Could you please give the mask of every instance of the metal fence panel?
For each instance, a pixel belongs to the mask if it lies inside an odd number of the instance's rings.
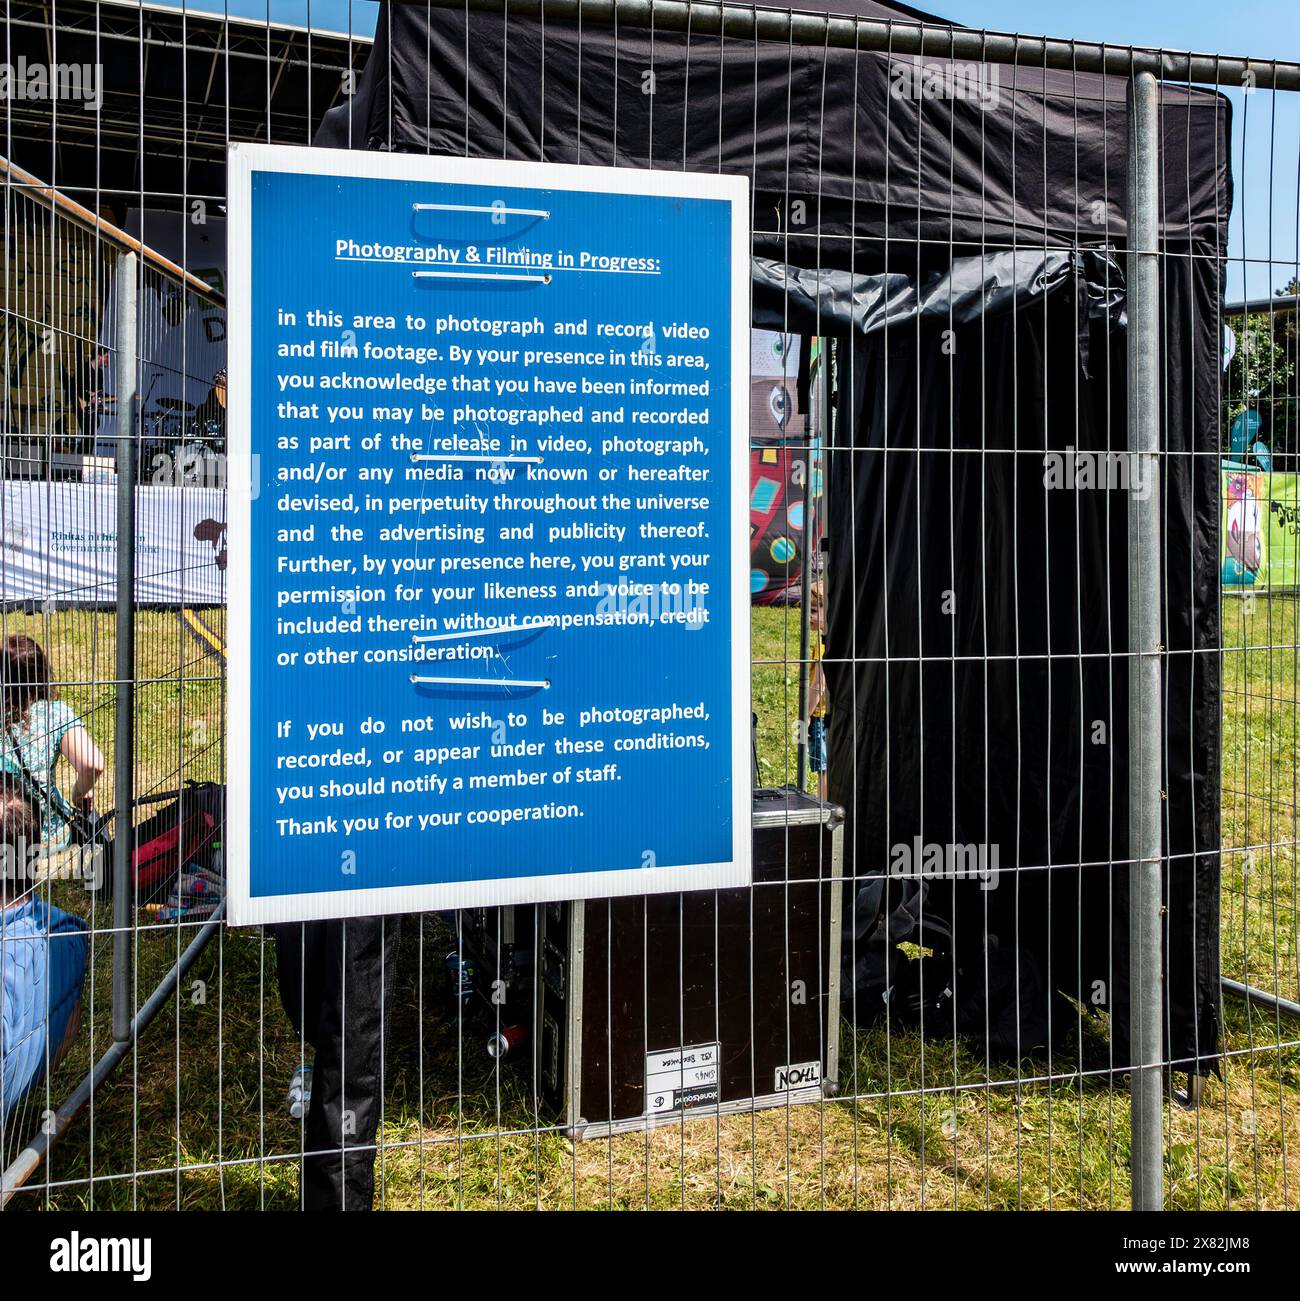
[[[1289,1208],[1297,1204],[1300,958],[1296,855],[1300,552],[1300,202],[1300,67],[1275,61],[1175,54],[926,25],[881,4],[859,17],[654,0],[381,5],[375,33],[340,33],[114,0],[14,0],[6,13],[2,499],[5,728],[31,726],[30,637],[49,663],[39,728],[5,750],[6,799],[24,780],[17,751],[50,761],[38,776],[115,807],[116,845],[58,848],[7,881],[0,948],[53,978],[62,943],[87,945],[78,1015],[35,1010],[40,1066],[29,1079],[6,1066],[0,1139],[4,1208],[293,1208],[332,1187],[342,1202],[397,1208]],[[751,889],[250,930],[223,927],[221,823],[225,774],[225,147],[236,140],[744,173],[753,178],[752,617],[756,856],[766,873]],[[654,1112],[648,1059],[711,1050],[734,1079],[710,1106]],[[158,889],[132,875],[132,853],[176,803],[205,833],[175,841]],[[37,904],[84,920],[71,938],[17,932]]]

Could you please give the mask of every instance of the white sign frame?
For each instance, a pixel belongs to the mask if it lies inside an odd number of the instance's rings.
[[[228,150],[228,452],[233,466],[252,466],[251,401],[252,173],[260,171],[393,180],[722,200],[731,205],[731,521],[730,558],[733,847],[731,862],[493,878],[482,880],[251,897],[251,558],[252,475],[230,474],[228,503],[227,921],[236,926],[746,886],[752,881],[751,661],[749,639],[749,382],[751,302],[749,178],[740,176],[235,143]],[[671,791],[655,793],[667,802]]]

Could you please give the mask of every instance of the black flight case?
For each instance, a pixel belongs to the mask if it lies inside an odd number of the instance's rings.
[[[753,809],[753,883],[749,888],[464,910],[459,951],[447,959],[457,993],[479,1008],[486,1051],[531,1070],[543,1107],[576,1138],[640,1129],[689,1114],[728,1114],[831,1096],[838,1087],[843,811],[792,789],[755,790]]]

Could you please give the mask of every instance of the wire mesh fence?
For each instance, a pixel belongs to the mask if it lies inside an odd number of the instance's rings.
[[[5,877],[5,1063],[0,1146],[6,1208],[447,1207],[1294,1207],[1300,1182],[1300,927],[1297,893],[1300,204],[1300,71],[1292,65],[1017,38],[941,25],[868,1],[849,14],[665,3],[383,4],[372,33],[340,33],[114,0],[63,0],[6,10],[3,593],[6,845],[33,798],[40,852]],[[246,142],[747,175],[751,185],[750,535],[755,877],[751,888],[259,928],[223,925],[227,631],[226,454],[226,145]]]

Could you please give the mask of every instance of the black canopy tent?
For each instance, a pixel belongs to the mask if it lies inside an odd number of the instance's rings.
[[[926,905],[954,919],[957,1024],[984,1025],[1011,1016],[998,1040],[1027,1051],[1074,1023],[1058,993],[1113,1012],[1112,1064],[1127,1063],[1127,537],[1124,493],[1045,490],[1045,453],[1120,452],[1126,445],[1123,262],[1128,145],[1124,78],[1020,65],[962,67],[970,94],[926,93],[926,72],[953,84],[940,30],[925,58],[682,30],[385,2],[369,64],[351,101],[325,115],[318,145],[746,174],[753,178],[754,324],[838,337],[838,408],[830,477],[828,676],[831,738],[830,793],[850,814],[848,869],[857,879],[888,873],[891,847],[915,842],[997,844],[1003,876],[996,891],[971,880],[931,889]],[[1165,83],[1161,101],[1163,537],[1167,1055],[1197,1073],[1211,1069],[1218,1044],[1219,774],[1218,436],[1220,307],[1230,205],[1229,104],[1217,95]],[[830,12],[943,24],[902,5],[834,0]],[[988,986],[990,950],[1016,955],[1012,985]]]

